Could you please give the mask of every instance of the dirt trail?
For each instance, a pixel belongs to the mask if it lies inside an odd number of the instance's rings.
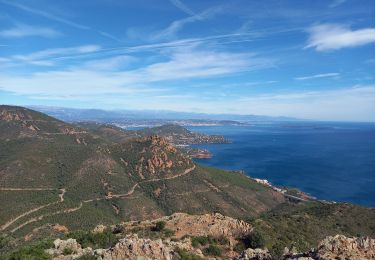
[[[196,167],[194,164],[192,167],[187,169],[182,173],[170,176],[171,177],[161,178],[146,180],[139,183],[152,182],[163,180],[168,180],[177,178],[185,175],[193,171]]]
[[[4,230],[15,222],[19,219],[28,215],[39,210],[51,205],[57,204],[59,202],[51,202],[53,203],[46,204],[30,210],[12,219],[0,227],[0,230]]]
[[[125,197],[133,194],[136,188],[141,184],[151,182],[155,182],[163,180],[168,180],[177,178],[185,175],[193,171],[196,167],[194,164],[193,167],[190,168],[185,170],[183,173],[174,175],[169,177],[163,178],[152,179],[139,182],[134,185],[133,186],[127,193],[123,194],[114,194],[106,197],[106,199],[116,198]]]
[[[83,205],[82,201],[79,206],[74,208],[69,208],[64,210],[60,210],[52,213],[41,215],[37,217],[32,218],[18,226],[12,229],[11,232],[13,233],[23,227],[33,222],[39,221],[46,217],[52,216],[64,213],[70,213],[79,210]]]
[[[209,189],[203,189],[199,190],[189,191],[181,193],[176,193],[173,195],[178,196],[184,196],[197,193],[203,193],[215,191],[216,192],[223,192],[219,189],[222,188],[226,188],[230,186],[228,184],[219,186],[215,186],[206,180],[202,180],[207,184],[208,188]],[[210,184],[212,185],[209,185]]]
[[[60,189],[61,193],[59,195],[60,200],[58,201],[49,203],[32,209],[19,215],[16,217],[10,220],[0,227],[1,232],[2,231],[4,230],[21,218],[31,214],[44,208],[55,204],[60,203],[64,201],[64,199],[63,197],[66,191],[65,189]],[[35,191],[46,190],[55,190],[57,189],[47,188],[0,188],[0,190],[10,190],[14,191],[31,190]]]
[[[203,180],[209,187],[217,192],[221,192],[221,190],[213,184],[207,180]]]
[[[67,135],[82,134],[87,134],[87,132],[85,131],[77,131],[75,132],[68,133],[58,132],[44,133],[42,134],[49,135]]]
[[[196,167],[194,164],[191,168],[187,169],[182,173],[174,175],[169,177],[163,178],[152,179],[139,182],[133,185],[131,189],[127,193],[123,194],[117,194],[109,196],[102,198],[95,198],[87,200],[81,201],[78,207],[57,211],[53,213],[41,215],[37,217],[32,218],[16,227],[11,230],[12,233],[29,224],[33,222],[39,221],[46,217],[47,217],[63,213],[70,213],[79,210],[83,205],[83,203],[88,203],[94,201],[104,200],[108,199],[124,197],[132,195],[137,187],[142,183],[155,182],[163,180],[168,180],[177,178],[188,174],[193,171]],[[22,214],[14,219],[11,220],[1,227],[1,230],[3,230],[12,224],[19,219],[23,217],[39,210],[53,204],[62,203],[64,200],[64,194],[66,193],[66,189],[63,188],[59,190],[62,192],[59,195],[60,200],[56,202],[50,203],[31,210]]]
[[[0,191],[45,191],[58,190],[55,188],[8,188],[0,187]]]
[[[66,190],[67,189],[64,188],[60,189],[61,193],[59,194],[60,202],[64,202],[64,196],[66,192]]]
[[[174,196],[186,196],[192,194],[203,193],[210,192],[213,190],[209,188],[210,189],[205,189],[192,191],[180,193],[175,193]]]

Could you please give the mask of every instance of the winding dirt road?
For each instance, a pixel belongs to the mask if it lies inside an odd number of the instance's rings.
[[[40,210],[44,208],[58,203],[64,201],[64,199],[63,197],[66,191],[64,190],[66,189],[61,189],[59,190],[63,193],[59,194],[60,200],[55,202],[53,202],[37,207],[25,212],[10,220],[0,227],[0,230],[3,231],[19,219],[24,217],[35,212]],[[57,189],[51,188],[0,188],[0,191],[40,191],[55,190]]]
[[[24,217],[28,215],[44,208],[51,205],[57,204],[59,202],[54,202],[52,203],[46,204],[30,210],[14,218],[7,222],[3,225],[0,228],[1,231],[5,230],[5,229],[11,225],[19,219]]]
[[[173,179],[184,176],[184,175],[188,174],[193,171],[196,167],[194,164],[191,168],[186,169],[183,173],[174,175],[169,177],[163,178],[161,178],[151,179],[139,182],[134,185],[133,186],[127,193],[123,194],[114,194],[106,197],[105,199],[119,198],[129,196],[133,194],[136,188],[140,185],[144,183],[155,182],[163,180],[168,180]]]
[[[31,223],[42,220],[43,218],[60,214],[65,213],[70,213],[79,210],[83,205],[83,203],[81,201],[80,204],[78,207],[65,209],[66,210],[62,210],[47,214],[41,215],[37,217],[32,218],[18,226],[12,229],[11,232],[13,233],[19,229]]]
[[[127,193],[121,194],[116,194],[109,196],[81,201],[79,206],[74,208],[69,208],[64,210],[60,210],[52,213],[40,215],[40,216],[32,218],[24,222],[11,230],[12,233],[31,223],[42,220],[43,218],[56,215],[58,214],[75,212],[83,207],[83,203],[88,203],[93,201],[106,200],[114,198],[121,198],[129,196],[133,194],[138,186],[144,183],[155,182],[166,180],[174,179],[188,174],[193,171],[196,167],[194,164],[192,167],[179,174],[164,178],[159,178],[142,181],[137,183],[133,185]],[[66,192],[66,188],[58,189],[62,192],[59,195],[59,201],[54,202],[46,204],[30,210],[12,219],[0,227],[0,230],[3,231],[18,220],[30,214],[52,205],[64,202],[64,196]],[[42,190],[57,190],[52,188],[0,188],[0,190],[11,190],[15,191],[28,190],[33,190],[37,191]]]

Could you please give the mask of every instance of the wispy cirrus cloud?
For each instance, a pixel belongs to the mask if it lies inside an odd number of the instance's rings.
[[[78,29],[82,29],[87,30],[91,28],[89,27],[72,21],[42,10],[33,8],[16,2],[15,1],[1,0],[0,2],[14,7],[29,13],[31,13],[35,15],[41,16],[50,20],[53,20],[57,22],[62,23],[69,26],[74,27]]]
[[[218,14],[223,11],[223,10],[222,6],[216,6],[218,7],[213,7],[196,14],[193,15],[186,18],[174,21],[166,28],[158,32],[153,34],[151,38],[153,40],[167,39],[175,37],[178,32],[185,26],[190,23],[199,22],[197,21],[202,21],[213,18],[214,17]]]
[[[46,27],[34,26],[27,25],[23,24],[17,24],[15,27],[8,29],[0,31],[0,37],[9,38],[20,38],[24,37],[37,36],[49,38],[54,38],[62,35],[61,33],[51,28]]]
[[[317,74],[308,76],[296,77],[293,79],[298,80],[305,80],[321,78],[336,78],[341,75],[339,74],[341,73],[324,73],[320,74]]]
[[[250,34],[244,33],[235,33],[231,34],[226,34],[214,35],[197,38],[189,38],[178,40],[131,46],[122,46],[111,48],[102,48],[96,45],[87,45],[64,48],[56,48],[43,50],[25,54],[15,55],[8,57],[0,57],[0,59],[4,59],[3,66],[6,59],[9,63],[17,61],[17,64],[11,64],[12,66],[23,65],[19,62],[27,62],[28,64],[41,65],[46,65],[50,66],[55,64],[57,61],[61,61],[73,59],[79,60],[83,58],[91,59],[92,58],[97,59],[101,57],[105,57],[120,56],[132,53],[143,53],[141,52],[156,53],[162,51],[170,51],[174,49],[185,48],[191,48],[203,44],[208,45],[212,44],[215,45],[222,45],[229,44],[233,42],[249,41],[249,37],[254,37]]]
[[[181,1],[179,0],[169,0],[172,4],[183,12],[191,16],[196,16],[197,14],[193,11]]]
[[[308,29],[310,35],[308,41],[308,45],[304,48],[314,48],[318,51],[331,51],[340,49],[345,48],[361,46],[375,42],[375,28],[369,28],[354,30],[350,29],[349,27],[337,24],[322,24],[316,25]]]
[[[194,49],[187,50],[178,50],[173,52],[169,61],[152,64],[141,70],[142,74],[144,73],[146,77],[153,81],[172,80],[195,78],[218,76],[223,75],[227,75],[244,71],[259,69],[270,66],[271,60],[260,58],[254,54],[248,53],[235,53],[201,50]]]
[[[38,51],[23,55],[14,55],[7,59],[11,62],[20,61],[37,65],[46,65],[48,66],[53,65],[53,58],[56,57],[61,58],[65,56],[70,56],[86,54],[99,51],[101,47],[97,45],[84,45],[80,46],[64,48],[55,48]]]
[[[58,22],[77,29],[86,30],[90,30],[95,32],[105,37],[109,38],[113,40],[120,41],[118,38],[106,32],[94,29],[92,27],[79,23],[66,19],[55,14],[38,9],[22,4],[13,1],[5,0],[0,0],[0,3],[5,4],[24,11],[32,14],[40,16],[53,21]]]
[[[135,57],[127,55],[121,55],[108,58],[91,59],[82,63],[78,64],[78,69],[98,70],[109,71],[117,71],[126,66],[137,60]]]

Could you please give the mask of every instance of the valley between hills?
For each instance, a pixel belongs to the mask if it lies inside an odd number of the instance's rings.
[[[160,259],[239,258],[247,248],[268,248],[267,252],[259,251],[265,258],[242,258],[247,259],[276,259],[285,255],[285,248],[293,249],[290,255],[308,251],[328,236],[344,235],[350,237],[375,237],[375,209],[348,204],[320,201],[305,196],[301,193],[283,193],[271,186],[262,184],[238,171],[227,171],[204,166],[192,161],[192,152],[182,147],[189,143],[227,143],[224,136],[209,136],[191,132],[180,126],[170,125],[131,132],[112,125],[93,123],[70,124],[30,109],[12,106],[0,106],[0,259],[48,259],[52,257],[56,259],[134,259],[138,256]],[[152,241],[156,241],[164,253],[156,255],[150,251],[145,252],[144,245],[155,246]],[[120,243],[127,250],[119,251],[117,256],[106,251]],[[375,241],[369,239],[370,243],[365,252],[375,252]],[[127,243],[132,243],[137,250],[130,252]],[[349,243],[361,243],[365,240],[359,239]],[[209,230],[210,224],[221,227]],[[337,242],[335,237],[325,243]],[[347,242],[346,238],[339,237],[340,241]],[[362,249],[356,254],[362,257]],[[197,223],[206,223],[193,227]]]

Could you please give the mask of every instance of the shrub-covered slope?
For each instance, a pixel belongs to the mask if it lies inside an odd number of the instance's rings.
[[[270,209],[284,201],[283,195],[253,181],[240,173],[224,171],[197,165],[163,138],[155,135],[126,139],[116,142],[90,130],[71,125],[31,110],[19,107],[0,106],[0,194],[3,198],[0,202],[1,217],[0,228],[1,232],[10,233],[16,236],[26,234],[35,228],[48,223],[60,223],[71,229],[92,227],[100,223],[114,223],[125,220],[154,218],[179,211],[195,213],[220,212],[230,216],[241,217],[252,216]]]

